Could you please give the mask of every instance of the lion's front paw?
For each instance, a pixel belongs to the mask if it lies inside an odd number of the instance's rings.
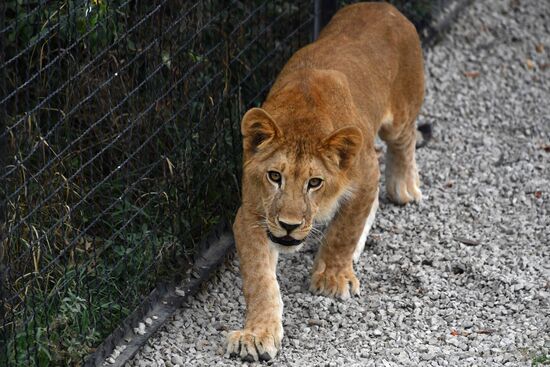
[[[311,282],[310,290],[315,293],[319,293],[328,296],[335,297],[335,296],[345,300],[350,297],[350,293],[357,296],[360,292],[360,284],[354,273],[352,265],[341,268],[328,266],[323,260],[319,260],[313,272]]]
[[[248,362],[251,362],[261,360],[268,361],[274,358],[281,346],[282,334],[282,326],[281,326],[272,331],[264,329],[260,331],[245,329],[231,332],[227,338],[227,349],[226,354],[232,357],[239,357]]]

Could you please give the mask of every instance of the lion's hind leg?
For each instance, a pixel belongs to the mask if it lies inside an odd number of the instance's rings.
[[[389,199],[398,204],[406,204],[412,202],[420,202],[422,198],[422,194],[420,190],[420,181],[415,157],[416,135],[416,126],[414,117],[406,119],[398,115],[394,117],[392,114],[386,114],[385,119],[382,123],[379,133],[380,137],[386,142],[387,146],[385,175],[386,181],[386,188]]]

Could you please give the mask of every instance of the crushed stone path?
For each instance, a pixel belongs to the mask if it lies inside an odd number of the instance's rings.
[[[278,366],[524,366],[550,358],[550,186],[550,7],[539,0],[476,1],[462,13],[443,41],[426,53],[427,95],[420,122],[434,122],[434,140],[417,154],[424,196],[422,204],[399,207],[388,202],[382,182],[378,215],[356,270],[361,282],[361,295],[344,302],[311,294],[308,289],[315,248],[280,257],[278,272],[284,306],[284,338],[282,351],[271,364]],[[209,284],[168,322],[130,362],[129,366],[242,366],[243,362],[223,357],[226,332],[243,327],[244,306],[237,260],[227,262]]]

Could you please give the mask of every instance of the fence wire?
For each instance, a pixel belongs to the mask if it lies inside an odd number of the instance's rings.
[[[240,118],[247,109],[260,104],[280,68],[295,50],[312,40],[315,1],[253,0],[155,0],[4,0],[0,4],[0,366],[78,365],[129,314],[160,280],[176,277],[187,268],[199,240],[220,220],[231,218],[239,202],[241,140],[239,130]],[[409,2],[398,1],[418,25],[427,20],[429,5],[446,1],[425,1],[411,11]]]

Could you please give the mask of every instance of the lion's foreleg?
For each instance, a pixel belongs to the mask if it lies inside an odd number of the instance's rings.
[[[276,275],[277,252],[269,246],[265,230],[253,226],[254,220],[242,207],[238,212],[234,226],[234,233],[240,264],[241,275],[243,280],[243,291],[247,305],[245,328],[241,330],[231,332],[228,337],[227,353],[237,355],[246,360],[256,360],[260,359],[269,360],[275,356],[280,348],[283,335],[282,320],[282,303]]]
[[[314,264],[311,282],[311,291],[322,294],[347,299],[350,295],[359,294],[359,282],[353,270],[353,258],[358,246],[362,245],[357,242],[366,240],[365,229],[368,224],[370,230],[369,217],[373,218],[376,209],[378,192],[376,180],[356,192],[353,198],[343,204],[337,215],[330,224],[325,241],[321,245],[317,254]]]

